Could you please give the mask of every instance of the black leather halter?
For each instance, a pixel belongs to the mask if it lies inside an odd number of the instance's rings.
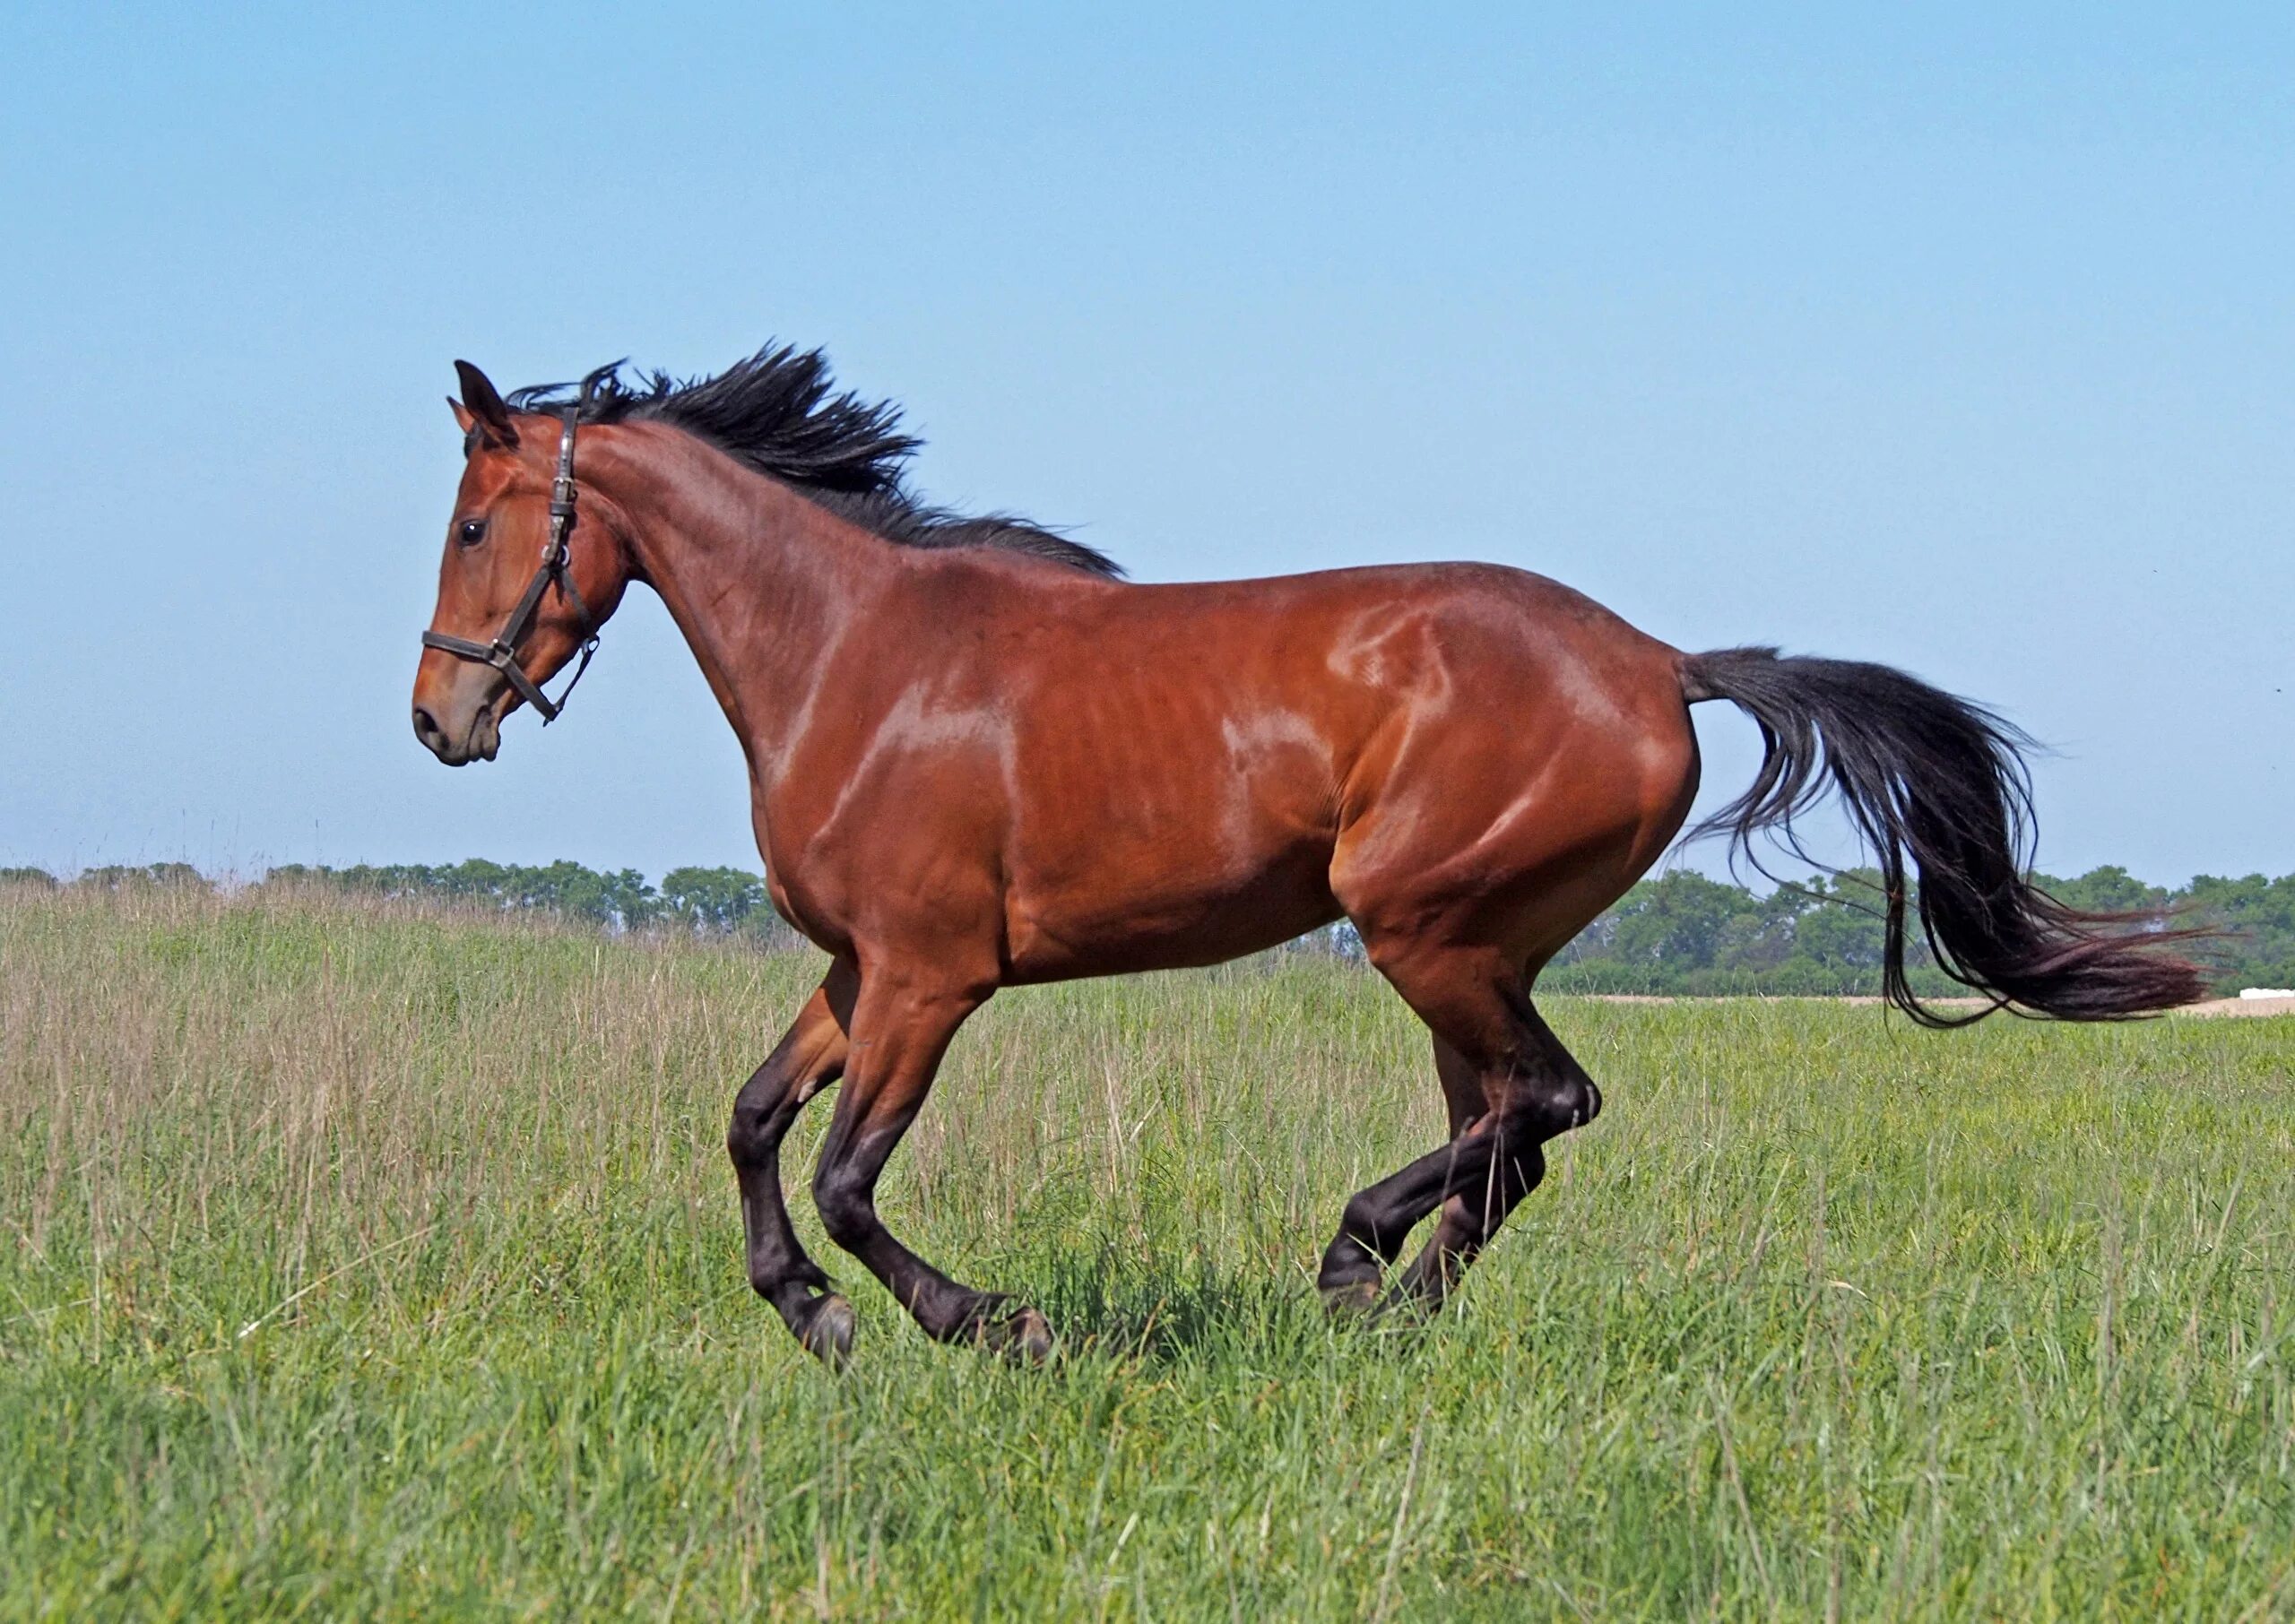
[[[550,489],[549,537],[541,561],[515,608],[489,644],[426,629],[421,635],[422,645],[495,668],[547,723],[557,718],[599,644],[598,628],[572,580],[568,540],[576,518],[573,459],[580,404],[566,407],[556,474]],[[526,634],[546,591],[553,583],[580,618],[582,649],[575,674],[554,702],[516,661],[516,645]]]

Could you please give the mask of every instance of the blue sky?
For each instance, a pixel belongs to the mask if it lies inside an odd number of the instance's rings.
[[[774,335],[826,346],[852,385],[907,403],[929,493],[1069,524],[1149,580],[1267,573],[1398,558],[1494,558],[1562,578],[1683,647],[1756,642],[1895,662],[2000,706],[2057,749],[2039,769],[2046,867],[2120,862],[2150,877],[2294,868],[2295,676],[2295,13],[2285,8],[1148,9],[1124,19],[1078,7],[235,8],[226,16],[17,3],[0,22],[0,313],[13,381],[0,400],[8,625],[0,652],[0,864],[181,860],[247,872],[278,861],[577,859],[599,866],[753,861],[740,754],[659,606],[633,597],[564,723],[515,718],[498,763],[450,773],[413,740],[406,697],[459,458],[441,396],[462,354],[505,384],[560,378],[620,354],[682,372],[717,367]],[[1703,707],[1709,801],[1740,788],[1754,757],[1748,723]]]

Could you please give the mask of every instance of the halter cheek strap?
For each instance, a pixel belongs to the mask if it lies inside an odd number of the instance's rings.
[[[428,630],[421,634],[422,645],[497,669],[547,724],[559,714],[599,645],[598,629],[571,576],[569,539],[576,517],[576,488],[573,478],[573,463],[579,402],[566,407],[557,468],[549,505],[550,532],[541,561],[513,610],[489,644]],[[515,649],[529,629],[544,593],[554,583],[579,617],[582,647],[576,672],[554,701],[519,663]]]

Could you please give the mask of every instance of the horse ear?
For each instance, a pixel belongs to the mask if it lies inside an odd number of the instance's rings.
[[[479,368],[459,358],[455,363],[462,391],[462,400],[458,418],[466,415],[465,432],[475,427],[483,443],[505,448],[515,447],[518,442],[509,410],[489,380]]]

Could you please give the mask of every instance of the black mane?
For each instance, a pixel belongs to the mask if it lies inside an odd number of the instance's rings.
[[[836,515],[900,545],[922,548],[980,547],[1020,552],[1104,576],[1121,577],[1122,569],[1098,550],[1011,514],[959,514],[922,502],[905,485],[905,466],[922,442],[900,430],[900,408],[891,402],[868,402],[835,388],[824,354],[771,344],[715,376],[680,381],[660,372],[640,374],[636,386],[623,382],[620,361],[598,369],[581,382],[519,388],[506,398],[513,411],[558,414],[578,401],[582,422],[656,421],[694,435],[756,471],[781,480]]]

